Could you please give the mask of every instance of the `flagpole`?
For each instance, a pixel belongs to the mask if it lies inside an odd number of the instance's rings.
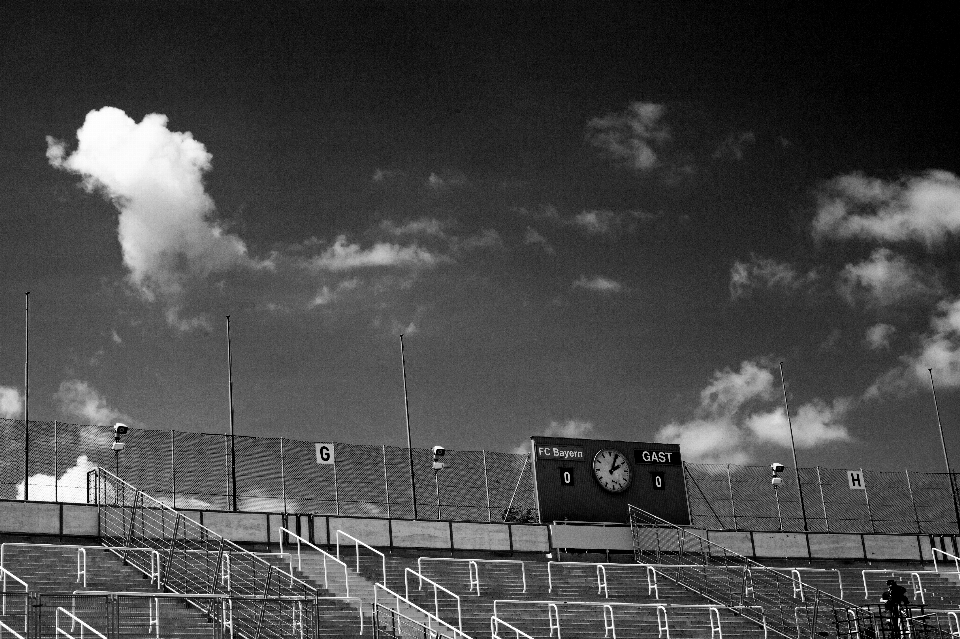
[[[955,483],[945,443],[944,433],[943,431],[932,372],[932,368],[928,368],[928,372],[930,377],[931,386],[937,421],[945,463],[950,483],[951,491],[955,513],[958,525],[958,532],[960,532],[960,507],[958,507]]]
[[[24,501],[29,501],[29,414],[28,410],[29,402],[29,290],[25,294],[24,351],[25,356],[24,363],[24,400],[23,404],[24,424]]]
[[[808,525],[805,510],[805,506],[800,477],[793,431],[788,402],[783,369],[783,362],[780,362],[780,369],[785,411],[788,423],[791,446],[798,486],[798,490],[803,520],[804,531],[808,531]]]
[[[415,483],[415,475],[413,459],[412,439],[410,426],[409,409],[405,363],[403,336],[401,333],[400,338],[401,361],[403,384],[405,415],[406,432],[407,438],[409,463],[410,479],[413,502],[413,516],[414,520],[418,519]]]

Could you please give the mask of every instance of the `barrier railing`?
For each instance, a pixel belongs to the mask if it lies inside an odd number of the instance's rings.
[[[284,535],[288,536],[296,541],[296,548],[297,566],[298,570],[302,570],[302,557],[301,546],[306,546],[319,554],[322,558],[324,588],[329,590],[329,577],[327,567],[328,560],[342,567],[343,571],[346,597],[350,597],[349,569],[347,565],[342,561],[304,538],[290,531],[286,528],[280,526],[280,544],[281,554],[284,554]]]
[[[410,597],[410,588],[408,577],[410,574],[419,579],[419,588],[422,589],[424,581],[433,587],[433,594],[434,614],[437,618],[441,618],[439,594],[442,592],[451,598],[456,603],[457,624],[457,628],[462,631],[462,611],[460,598],[457,594],[433,580],[408,567],[404,569],[404,587],[405,591],[404,596],[409,601],[413,601]]]
[[[93,489],[98,510],[102,543],[128,563],[146,574],[153,572],[154,552],[159,554],[160,584],[169,591],[180,594],[225,594],[259,596],[261,600],[233,599],[226,622],[234,632],[253,638],[280,637],[285,628],[298,625],[295,618],[281,617],[280,607],[272,603],[284,597],[315,598],[319,595],[315,588],[259,556],[244,549],[102,468],[90,470],[88,482]],[[190,602],[197,608],[210,607],[210,602],[199,599]]]
[[[440,562],[467,563],[468,567],[468,577],[469,581],[468,592],[475,591],[478,596],[480,595],[480,578],[479,565],[519,565],[522,583],[522,591],[527,593],[527,585],[525,563],[521,560],[497,559],[469,559],[445,557],[419,557],[417,571],[423,574],[426,563]]]
[[[1,620],[0,621],[0,639],[5,639],[5,634],[9,633],[14,639],[25,639],[25,637]]]
[[[949,561],[952,560],[954,567],[954,573],[960,576],[960,558],[952,554],[934,547],[935,548],[931,548],[931,555],[934,565],[934,572],[941,572],[940,565],[943,561],[945,559]],[[939,554],[942,558],[940,562],[938,562],[937,558]]]
[[[514,639],[534,639],[531,635],[527,634],[511,624],[493,615],[490,620],[491,630],[491,639],[507,639],[509,638],[500,634],[500,628],[503,627],[513,634]]]
[[[62,607],[56,608],[55,629],[58,636],[62,635],[70,639],[84,639],[84,629],[89,634],[98,637],[101,639],[107,639],[106,635],[98,631],[93,627],[69,611]],[[69,621],[71,627],[69,632],[61,625],[61,615],[64,617],[64,621]],[[74,629],[78,624],[80,628],[79,635],[75,636],[69,633],[76,631]]]
[[[445,637],[449,639],[471,639],[471,637],[458,628],[451,625],[398,593],[377,582],[374,586],[374,607],[388,609],[385,604],[380,604],[380,592],[388,599],[392,599],[395,606],[392,610],[409,618],[422,617],[427,623],[418,622],[429,630],[429,638],[434,639]],[[405,607],[406,612],[400,612],[401,604]]]
[[[861,607],[804,583],[805,599],[809,613],[801,620],[796,611],[797,603],[794,578],[749,559],[688,530],[674,525],[650,513],[631,505],[629,510],[636,562],[643,564],[660,564],[659,574],[687,589],[721,606],[738,610],[744,619],[766,625],[769,630],[784,637],[817,639],[835,633],[838,618],[846,618],[848,609],[856,611]],[[872,624],[872,615],[865,609],[859,612],[860,625]],[[764,620],[760,618],[755,606],[763,609]]]
[[[587,562],[568,562],[550,561],[547,564],[548,580],[548,592],[553,592],[553,565],[566,567],[573,566],[589,566],[596,569],[597,594],[604,594],[605,597],[609,597],[608,586],[605,564],[601,563]],[[619,567],[624,567],[624,564],[609,564]]]
[[[338,529],[335,534],[337,559],[342,561],[341,556],[341,546],[340,539],[343,537],[353,542],[356,559],[355,569],[358,574],[360,573],[360,547],[362,546],[374,555],[379,557],[381,561],[382,581],[378,582],[386,586],[386,560],[384,554],[361,540],[343,531]]]

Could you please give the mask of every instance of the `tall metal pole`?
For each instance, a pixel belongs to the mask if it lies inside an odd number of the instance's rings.
[[[24,350],[25,354],[24,367],[24,400],[23,404],[24,422],[24,501],[29,501],[29,415],[28,411],[29,401],[29,290],[25,294],[25,317]]]
[[[418,519],[417,504],[415,484],[415,475],[413,459],[413,453],[409,414],[409,408],[407,386],[405,367],[405,356],[404,349],[403,336],[401,333],[400,338],[401,359],[403,383],[405,415],[406,431],[408,447],[409,465],[411,487],[413,502],[413,516],[415,520]]]
[[[803,530],[808,532],[808,527],[803,492],[800,477],[793,431],[788,402],[783,369],[783,361],[779,363],[785,411],[788,422],[791,446],[796,474],[803,522]]]
[[[948,456],[945,441],[939,410],[931,367],[928,371],[930,379],[937,421],[945,463],[950,483],[952,497],[956,518],[958,525],[958,532],[960,532],[960,509],[958,507],[955,483]]]
[[[230,327],[230,316],[226,315],[227,341],[228,369],[228,391],[229,413],[229,425],[231,464],[230,470],[231,474],[231,505],[234,512],[238,511],[237,496],[236,466],[234,423],[233,387],[232,372],[232,357]]]

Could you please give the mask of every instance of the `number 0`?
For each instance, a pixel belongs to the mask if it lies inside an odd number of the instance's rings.
[[[662,488],[663,484],[662,477],[660,476],[655,476],[654,481],[655,487],[659,489],[660,488]]]
[[[564,471],[563,476],[563,480],[564,484],[568,484],[572,483],[572,477],[569,471]]]

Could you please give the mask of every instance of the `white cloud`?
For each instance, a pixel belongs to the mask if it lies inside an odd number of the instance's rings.
[[[722,142],[714,152],[713,157],[722,160],[743,161],[747,148],[756,144],[756,136],[753,132],[747,131],[741,131],[730,135]]]
[[[372,177],[372,181],[376,183],[382,183],[401,175],[403,174],[399,171],[377,168]]]
[[[798,290],[816,279],[816,273],[812,272],[801,276],[792,265],[765,258],[752,255],[749,262],[736,261],[731,268],[729,289],[732,299],[736,300],[748,297],[756,291],[763,290],[779,290],[785,292],[790,292]]]
[[[58,403],[59,409],[65,414],[79,418],[89,424],[110,424],[118,420],[130,420],[123,412],[109,406],[105,398],[87,382],[77,379],[62,381],[57,392],[54,396]]]
[[[391,235],[398,236],[403,236],[407,235],[416,236],[431,236],[443,239],[447,239],[447,234],[445,230],[446,224],[434,218],[424,218],[426,217],[408,221],[402,224],[398,224],[390,220],[381,221],[380,228]]]
[[[117,108],[105,107],[89,112],[77,135],[78,146],[73,153],[67,153],[66,144],[48,137],[47,157],[54,167],[80,175],[87,190],[100,192],[116,206],[119,212],[118,236],[130,281],[148,301],[159,297],[172,312],[167,314],[174,324],[179,317],[185,287],[190,280],[233,269],[262,267],[250,258],[245,244],[240,238],[225,231],[216,220],[214,202],[205,190],[202,176],[211,169],[211,156],[203,145],[190,134],[168,130],[166,115],[148,114],[139,124]]]
[[[622,222],[622,216],[611,211],[601,210],[592,210],[580,213],[575,216],[572,223],[589,233],[600,235],[612,233]]]
[[[850,436],[845,426],[841,423],[851,405],[849,399],[838,399],[831,406],[819,400],[802,405],[792,417],[792,423],[795,443],[797,448],[811,448],[821,444],[838,441],[850,441]],[[782,447],[790,447],[790,431],[788,422],[782,409],[778,407],[765,412],[751,415],[746,419],[745,424],[758,441],[772,443]]]
[[[903,179],[897,182],[888,182],[858,174],[842,176],[827,183],[822,190],[817,213],[812,229],[815,237],[839,239],[863,239],[884,242],[918,241],[932,248],[942,243],[950,236],[960,232],[960,177],[945,171],[930,171],[922,175]]]
[[[857,305],[864,299],[871,304],[879,306],[888,306],[935,297],[942,293],[943,288],[936,274],[927,273],[901,256],[895,254],[887,248],[879,248],[872,253],[869,260],[856,264],[847,264],[838,276],[838,289],[843,297],[852,305]]]
[[[314,269],[332,271],[342,271],[366,268],[385,267],[427,268],[449,259],[414,245],[406,246],[385,242],[379,242],[364,250],[359,244],[348,243],[345,235],[340,235],[335,242],[320,254],[310,260],[310,264]]]
[[[524,234],[524,244],[538,246],[546,253],[550,255],[556,255],[556,250],[546,238],[535,229],[528,226]]]
[[[661,122],[664,112],[663,105],[633,101],[622,113],[612,113],[590,120],[587,125],[587,140],[609,157],[637,171],[649,171],[658,165],[657,150],[671,139],[669,128]]]
[[[891,325],[883,323],[879,323],[870,327],[866,330],[864,340],[866,344],[870,349],[875,350],[889,349],[891,340],[897,329]]]
[[[492,229],[485,229],[475,234],[467,237],[462,241],[462,247],[466,250],[491,249],[503,248],[504,244],[502,238],[496,230]]]
[[[120,345],[124,342],[123,341],[121,337],[115,329],[111,331],[111,339],[116,345]]]
[[[23,402],[22,397],[18,389],[12,387],[0,386],[0,417],[11,419],[14,418],[22,418],[23,412]]]
[[[337,300],[343,292],[356,290],[360,284],[360,278],[352,278],[341,281],[334,286],[323,285],[308,305],[308,308],[314,308],[318,306],[325,306],[330,304]]]
[[[739,370],[727,369],[715,372],[712,380],[700,393],[699,402],[690,420],[670,423],[659,429],[655,436],[657,441],[679,443],[686,460],[707,463],[747,463],[753,456],[756,445],[767,444],[789,447],[789,432],[783,411],[778,402],[779,393],[774,375],[775,367],[758,361],[743,361]],[[816,399],[799,407],[793,421],[796,446],[809,449],[824,443],[849,440],[849,434],[841,422],[851,405],[849,400],[837,400],[831,405]]]
[[[553,421],[543,430],[543,435],[555,437],[582,438],[586,438],[594,432],[596,426],[591,422],[574,418],[561,422],[557,421]]]
[[[601,276],[596,276],[588,279],[585,275],[581,275],[580,278],[573,282],[572,288],[580,288],[591,291],[604,294],[621,293],[624,287],[621,283],[612,279]]]
[[[30,476],[30,501],[57,501],[71,503],[87,503],[87,473],[97,467],[84,454],[77,458],[75,465],[67,469],[59,478],[49,475],[40,473]],[[17,499],[24,499],[24,483],[22,479],[17,485]],[[54,487],[56,481],[56,491]]]

